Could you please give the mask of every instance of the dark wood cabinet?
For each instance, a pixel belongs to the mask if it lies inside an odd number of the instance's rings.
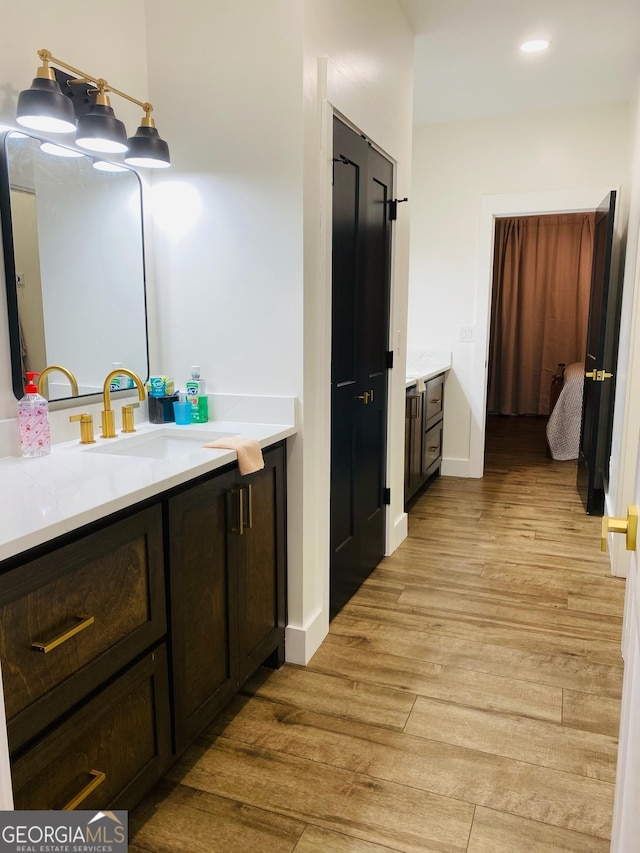
[[[166,611],[161,509],[156,506],[141,511],[14,568],[0,577],[0,648],[10,751],[14,752],[137,656],[166,635]]]
[[[284,635],[286,620],[286,539],[284,446],[264,453],[265,467],[259,472],[239,478],[240,500],[247,500],[243,514],[245,522],[242,535],[235,536],[238,550],[238,685],[242,685],[266,659],[278,666],[284,662]]]
[[[234,671],[233,637],[236,631],[237,595],[234,582],[235,568],[230,565],[228,521],[229,496],[236,480],[235,472],[231,471],[211,478],[168,500],[169,564],[171,618],[172,678],[177,749],[181,751],[235,692],[236,675]]]
[[[171,756],[166,655],[165,646],[161,645],[123,673],[22,753],[12,764],[15,809],[100,809],[107,804],[114,808],[128,808],[140,799],[168,768]]]
[[[286,611],[285,446],[284,441],[264,451],[265,469],[248,476],[240,476],[235,464],[190,483],[39,550],[39,555],[0,562],[0,647],[15,804],[20,809],[103,808],[132,808],[183,750],[263,662],[278,665],[283,661]]]
[[[170,559],[171,640],[176,751],[181,752],[267,658],[274,655],[274,663],[284,660],[285,581],[284,447],[278,446],[264,452],[265,469],[243,478],[234,470],[213,477],[168,500]]]
[[[417,386],[413,385],[408,388],[406,392],[405,425],[405,501],[412,497],[423,482],[422,473],[422,453],[424,410],[424,392],[417,392]]]
[[[419,392],[417,383],[406,388],[405,419],[405,505],[409,502],[434,474],[440,469],[442,457],[442,441],[444,374],[440,374],[425,383],[425,389]]]

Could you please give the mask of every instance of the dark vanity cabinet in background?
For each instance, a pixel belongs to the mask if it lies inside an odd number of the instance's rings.
[[[406,388],[405,413],[405,505],[413,498],[422,486],[440,469],[442,458],[442,444],[444,373],[426,381],[424,390],[419,391],[417,383]]]
[[[168,768],[170,764],[264,661],[277,666],[284,658],[285,600],[285,450],[283,442],[264,451],[265,468],[255,474],[240,477],[235,463],[145,504],[57,541],[29,559],[14,558],[0,563],[0,649],[16,809],[132,808]]]

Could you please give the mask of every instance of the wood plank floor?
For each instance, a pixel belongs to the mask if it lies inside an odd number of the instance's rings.
[[[585,515],[575,489],[575,463],[555,462],[545,457],[544,421],[533,418],[495,418],[488,429],[486,472],[483,480],[437,478],[410,508],[409,537],[392,557],[386,558],[332,623],[329,635],[307,668],[286,665],[279,671],[261,670],[130,817],[131,851],[157,853],[394,853],[604,853],[609,850],[622,674],[620,639],[624,581],[610,577],[607,557],[599,552],[599,520]]]

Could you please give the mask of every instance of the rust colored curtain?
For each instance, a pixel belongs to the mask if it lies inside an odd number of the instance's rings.
[[[489,382],[488,411],[495,414],[522,415],[549,415],[549,393],[552,376],[559,362],[567,364],[584,360],[589,306],[592,254],[595,213],[578,213],[496,219],[492,310],[489,358]]]

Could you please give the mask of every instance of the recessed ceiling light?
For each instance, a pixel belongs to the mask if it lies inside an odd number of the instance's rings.
[[[524,52],[539,52],[545,50],[549,47],[550,43],[547,39],[534,39],[525,42],[520,45],[520,50]]]

